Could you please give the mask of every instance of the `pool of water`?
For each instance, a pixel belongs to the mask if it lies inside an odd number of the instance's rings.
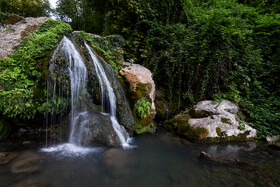
[[[8,164],[4,165],[0,165],[0,186],[40,186],[61,187],[65,186],[69,187],[106,186],[133,186],[138,187],[148,186],[155,187],[197,186],[280,186],[280,152],[252,142],[242,143],[199,144],[193,144],[171,136],[165,133],[160,133],[153,135],[146,135],[135,137],[133,141],[134,148],[129,149],[117,148],[86,148],[82,149],[66,144],[59,145],[50,149],[22,149],[17,157]],[[201,151],[204,151],[211,155],[221,158],[230,158],[242,160],[249,165],[228,164],[216,163],[199,157]],[[2,145],[2,151],[15,151],[13,146],[4,149]]]

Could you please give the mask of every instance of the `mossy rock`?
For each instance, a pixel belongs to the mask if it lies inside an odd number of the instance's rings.
[[[14,25],[14,24],[19,22],[24,19],[24,18],[15,14],[11,14],[7,16],[2,22],[2,24],[9,24]]]
[[[154,131],[155,127],[154,123],[151,123],[145,126],[142,126],[136,119],[136,128],[135,130],[136,134],[150,133],[150,132]]]
[[[156,120],[163,120],[163,121],[167,119],[168,119],[169,113],[168,103],[164,101],[157,101],[155,102],[156,112]]]
[[[153,116],[152,114],[148,114],[144,119],[140,119],[140,118],[135,115],[135,111],[134,113],[134,116],[136,116],[135,119],[136,123],[136,127],[135,131],[138,135],[139,134],[150,132],[153,132],[153,130],[155,127],[153,121]]]
[[[181,114],[179,115],[178,115],[173,118],[165,123],[164,126],[170,131],[181,137],[185,138],[192,141],[200,141],[204,139],[206,139],[209,134],[209,133],[208,129],[204,128],[192,128],[189,124],[189,119],[192,117],[188,114]]]
[[[232,121],[230,119],[226,118],[221,118],[221,122],[224,123],[230,124],[231,125],[230,121]]]
[[[216,128],[216,131],[219,136],[220,137],[208,137],[200,142],[206,142],[204,143],[210,142],[208,143],[216,142],[214,143],[219,142],[236,142],[243,141],[247,140],[247,134],[248,136],[250,132],[248,131],[243,132],[245,133],[240,134],[237,136],[227,136],[226,134],[222,133],[226,131],[221,131],[221,129],[220,128]],[[219,131],[219,135],[218,133]]]

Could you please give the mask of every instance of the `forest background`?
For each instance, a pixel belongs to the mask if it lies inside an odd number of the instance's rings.
[[[102,35],[110,35],[115,34],[120,35],[124,38],[123,55],[127,61],[144,65],[152,71],[157,87],[161,90],[166,101],[174,114],[186,109],[203,99],[212,99],[216,100],[227,99],[238,103],[244,114],[245,120],[258,130],[259,134],[258,138],[262,139],[268,135],[280,135],[280,51],[280,4],[278,0],[148,0],[58,0],[56,9],[52,9],[48,0],[0,0],[0,23],[10,12],[27,17],[34,17],[55,15],[58,19],[69,23],[74,30],[83,30],[87,32]]]

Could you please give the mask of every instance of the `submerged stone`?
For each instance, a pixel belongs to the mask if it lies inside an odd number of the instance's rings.
[[[3,165],[8,163],[17,157],[19,153],[17,152],[0,152],[0,165]]]
[[[40,170],[41,168],[40,159],[39,155],[35,153],[30,151],[25,151],[27,152],[23,152],[11,165],[11,172],[15,174],[26,173],[32,173]]]

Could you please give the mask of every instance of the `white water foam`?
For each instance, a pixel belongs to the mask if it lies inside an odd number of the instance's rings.
[[[103,148],[96,148],[84,147],[82,146],[69,143],[64,143],[66,144],[61,144],[59,145],[46,148],[42,148],[41,151],[44,152],[51,153],[55,153],[59,155],[67,157],[78,156],[83,156],[88,154],[91,153],[99,152],[103,150]]]

